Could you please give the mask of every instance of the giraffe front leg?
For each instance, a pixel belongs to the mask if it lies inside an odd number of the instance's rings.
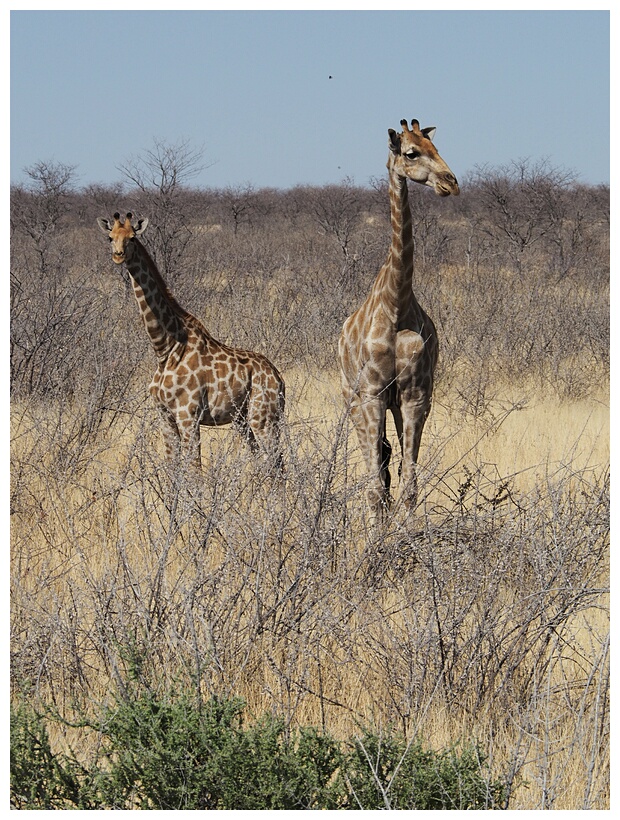
[[[368,473],[369,481],[367,496],[371,519],[375,524],[383,519],[389,508],[391,499],[389,493],[391,481],[389,466],[391,454],[391,447],[387,439],[385,429],[385,417],[386,409],[383,403],[375,399],[356,399],[350,408],[351,417],[354,424]]]
[[[156,407],[159,413],[162,424],[162,428],[165,450],[167,459],[171,461],[177,460],[180,454],[181,442],[181,436],[173,413],[165,406],[156,401]]]
[[[181,458],[182,462],[197,473],[201,474],[200,429],[199,419],[196,414],[189,411],[182,411],[179,415],[177,422],[180,434],[181,448]]]
[[[418,486],[417,463],[422,433],[430,407],[428,404],[411,403],[400,408],[400,413],[402,420],[400,426],[399,436],[401,443],[402,454],[401,471],[401,496],[406,510],[411,511],[416,507],[418,496]]]

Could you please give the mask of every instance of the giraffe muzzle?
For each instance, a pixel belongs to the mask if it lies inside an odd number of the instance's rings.
[[[460,190],[457,180],[452,174],[450,174],[438,180],[435,185],[435,190],[438,195],[443,197],[451,195],[455,196],[459,196]]]

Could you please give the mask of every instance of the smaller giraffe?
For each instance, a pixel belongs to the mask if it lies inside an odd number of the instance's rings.
[[[149,389],[163,420],[166,450],[169,457],[184,457],[200,471],[200,426],[216,426],[232,424],[240,430],[254,451],[262,451],[277,470],[283,468],[279,437],[285,402],[285,384],[279,372],[263,354],[231,347],[214,340],[201,322],[178,304],[140,239],[148,224],[148,219],[140,219],[134,227],[131,212],[122,221],[117,211],[111,224],[106,218],[98,218],[96,222],[112,243],[112,259],[115,264],[125,264],[131,276],[135,296],[158,363]]]
[[[413,238],[411,214],[408,199],[408,180],[429,186],[440,196],[459,195],[459,183],[432,143],[435,127],[421,129],[417,120],[412,120],[411,129],[403,118],[401,134],[389,129],[388,173],[392,236],[388,257],[363,304],[345,321],[339,341],[339,353],[343,394],[351,415],[370,478],[368,497],[372,520],[381,519],[390,502],[390,472],[391,445],[386,435],[386,411],[391,410],[399,440],[402,456],[400,476],[405,509],[414,507],[417,500],[416,466],[423,427],[430,410],[434,373],[438,352],[437,334],[434,324],[415,298],[412,287],[413,273]]]

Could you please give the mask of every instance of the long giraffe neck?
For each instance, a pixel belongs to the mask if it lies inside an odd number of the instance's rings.
[[[395,170],[390,170],[389,186],[392,238],[390,251],[393,267],[399,267],[405,273],[411,273],[413,269],[413,245],[412,222],[408,196],[408,186],[406,178],[399,175]]]
[[[411,210],[409,206],[409,191],[407,187],[407,180],[391,168],[389,177],[390,191],[390,219],[392,226],[392,239],[387,264],[387,276],[385,284],[390,301],[399,313],[410,305],[413,298],[412,282],[413,276],[413,231],[411,225]]]
[[[137,238],[133,238],[134,250],[132,256],[125,263],[131,275],[134,291],[147,333],[158,359],[165,360],[174,345],[187,340],[187,329],[186,324],[189,314],[179,305],[170,292],[164,280],[147,251]]]
[[[412,291],[413,265],[413,240],[411,210],[409,206],[407,180],[396,172],[393,168],[389,168],[389,186],[390,210],[392,234],[388,258],[377,283],[382,293],[382,298],[389,315],[396,317],[402,316],[412,308],[419,307]]]

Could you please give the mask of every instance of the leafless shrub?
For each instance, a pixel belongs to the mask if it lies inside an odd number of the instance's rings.
[[[84,455],[77,440],[67,442],[61,425],[27,431],[39,440],[29,456],[16,439],[16,459],[21,465],[20,487],[14,495],[13,677],[61,703],[72,694],[105,692],[107,680],[121,686],[128,675],[159,681],[183,675],[210,692],[245,693],[253,704],[266,701],[291,721],[298,721],[312,703],[326,726],[339,714],[350,722],[370,715],[414,735],[430,709],[442,709],[473,727],[485,714],[499,732],[509,723],[527,733],[528,745],[514,752],[515,773],[530,765],[544,747],[542,716],[547,707],[560,714],[566,697],[579,721],[580,743],[587,743],[599,779],[600,733],[607,731],[605,628],[593,614],[604,604],[608,547],[608,477],[561,467],[530,492],[517,491],[512,477],[465,470],[455,493],[446,493],[441,475],[429,475],[422,516],[408,524],[397,517],[381,534],[366,530],[358,501],[363,492],[352,468],[344,416],[322,435],[306,424],[289,429],[284,482],[268,483],[235,437],[221,436],[208,446],[202,482],[168,472],[154,443],[149,412],[141,411],[143,423],[123,430],[126,454],[119,462],[109,457],[123,421],[111,424],[85,466],[60,455],[69,448]],[[34,457],[40,446],[54,454],[46,460]],[[560,751],[546,750],[549,765]]]
[[[476,180],[477,192],[487,216],[484,228],[496,243],[503,244],[517,271],[521,271],[529,251],[553,231],[564,216],[562,192],[575,181],[570,173],[551,168],[543,161],[534,166],[525,159],[492,172],[485,168],[478,172]]]
[[[280,482],[268,481],[241,441],[223,429],[204,432],[202,480],[175,473],[165,462],[146,389],[154,366],[135,305],[98,239],[91,212],[117,196],[118,190],[71,190],[44,244],[19,226],[34,193],[14,192],[12,247],[11,650],[12,686],[69,711],[72,702],[101,698],[131,677],[146,684],[185,679],[206,692],[243,695],[257,714],[270,707],[292,724],[318,723],[344,735],[357,721],[397,724],[408,738],[421,731],[476,735],[509,770],[515,804],[527,808],[604,808],[608,803],[609,676],[607,603],[609,532],[609,478],[604,466],[545,465],[527,481],[476,460],[474,451],[443,461],[446,439],[430,443],[418,514],[404,519],[398,504],[383,531],[369,528],[364,517],[364,474],[337,388],[334,347],[343,319],[367,291],[387,252],[389,228],[382,199],[349,185],[338,196],[360,200],[341,236],[320,227],[309,201],[320,202],[321,190],[250,192],[252,220],[225,222],[218,192],[175,189],[175,203],[192,238],[175,262],[175,294],[219,339],[265,351],[289,378],[289,418],[284,434],[286,474]],[[573,238],[565,214],[561,233],[546,244],[555,227],[519,255],[520,268],[513,267],[504,241],[490,233],[477,188],[463,189],[463,214],[451,208],[443,221],[422,191],[414,205],[423,236],[416,252],[415,290],[439,327],[441,352],[437,400],[485,437],[520,406],[500,397],[506,385],[533,384],[555,399],[586,397],[606,385],[609,334],[604,192],[566,186],[581,204]],[[308,416],[296,411],[296,396],[311,391],[318,375],[330,382]],[[578,252],[586,235],[594,268],[588,271]]]
[[[204,167],[202,163],[203,150],[192,148],[188,140],[183,139],[173,144],[161,139],[154,139],[153,147],[127,159],[118,167],[131,187],[127,194],[127,202],[124,210],[119,203],[113,209],[144,213],[148,213],[152,227],[154,251],[153,256],[162,273],[170,282],[174,282],[192,239],[190,205],[193,197],[185,190],[188,184]]]

